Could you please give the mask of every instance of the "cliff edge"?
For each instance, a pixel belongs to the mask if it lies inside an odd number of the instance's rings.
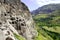
[[[19,0],[0,0],[0,40],[21,40],[25,39],[23,40],[33,40],[37,33],[37,32],[34,28],[34,22],[27,7],[26,5]],[[20,38],[19,39],[19,37],[20,37]],[[23,38],[23,39],[22,39],[22,38]]]

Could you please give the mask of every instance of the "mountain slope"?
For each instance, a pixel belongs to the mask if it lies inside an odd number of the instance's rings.
[[[44,14],[48,14],[51,13],[56,10],[60,10],[60,4],[47,4],[49,5],[45,5],[31,12],[31,14],[35,15],[38,14],[42,14],[40,13]]]
[[[50,14],[39,14],[33,17],[35,21],[37,29],[39,35],[37,36],[35,40],[60,40],[60,10],[57,10],[55,11]]]

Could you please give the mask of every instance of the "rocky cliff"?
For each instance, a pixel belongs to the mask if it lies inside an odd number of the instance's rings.
[[[33,40],[37,33],[35,29],[34,28],[34,22],[27,7],[26,5],[19,0],[0,0],[0,40],[21,40],[25,39],[23,40]],[[19,39],[19,37],[20,37],[20,38]],[[22,39],[22,38],[23,38],[23,39]]]

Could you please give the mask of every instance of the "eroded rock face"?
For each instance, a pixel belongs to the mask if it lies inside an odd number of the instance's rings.
[[[0,31],[1,29],[0,35],[2,31],[4,35],[4,40],[16,40],[13,33],[15,33],[19,35],[21,35],[21,36],[26,38],[26,40],[33,40],[33,39],[36,35],[37,33],[35,29],[34,28],[34,23],[28,9],[26,5],[19,0],[0,0]],[[1,38],[2,38],[2,37],[1,36]]]

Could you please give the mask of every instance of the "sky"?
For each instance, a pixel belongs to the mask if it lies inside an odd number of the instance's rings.
[[[20,0],[23,2],[27,5],[30,11],[36,10],[38,8],[45,5],[53,3],[60,3],[60,0]]]

